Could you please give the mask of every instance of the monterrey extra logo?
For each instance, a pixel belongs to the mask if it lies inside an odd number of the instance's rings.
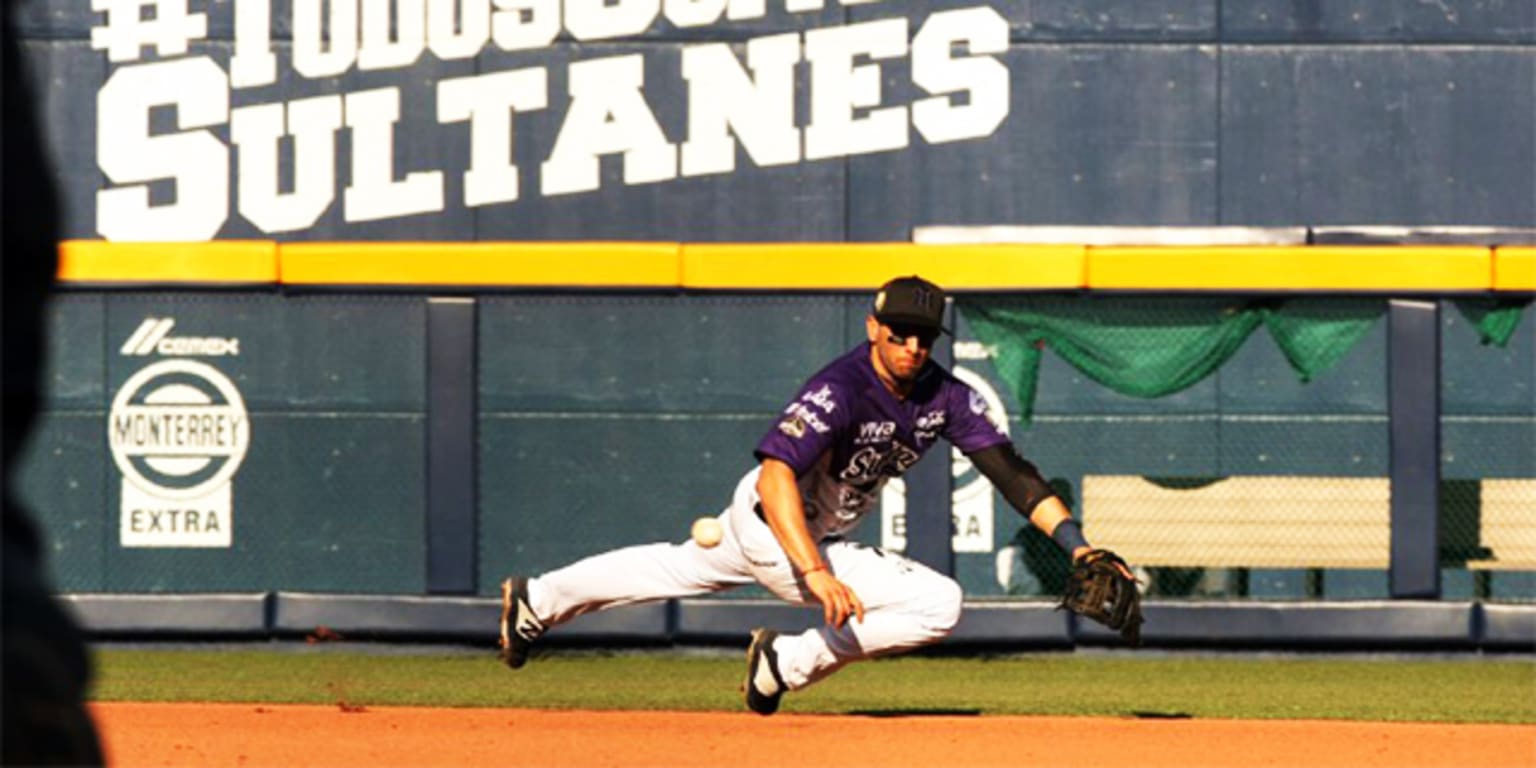
[[[163,498],[197,498],[229,482],[243,461],[249,444],[248,414],[239,392],[225,375],[205,363],[184,359],[168,359],[151,364],[132,375],[115,396],[109,419],[109,443],[114,460],[125,479],[145,492]]]

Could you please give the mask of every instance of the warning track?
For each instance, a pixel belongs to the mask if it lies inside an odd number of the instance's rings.
[[[779,715],[772,717],[730,713],[490,709],[119,702],[92,704],[111,766],[441,766],[486,765],[547,766],[653,766],[794,765],[798,768],[849,768],[853,766],[1105,766],[1246,768],[1264,766],[1346,767],[1475,766],[1479,768],[1536,767],[1536,725],[1392,723],[1331,721],[979,716],[911,713],[884,715]]]

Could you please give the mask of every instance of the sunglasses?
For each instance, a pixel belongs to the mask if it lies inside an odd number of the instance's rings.
[[[920,348],[931,348],[941,333],[938,329],[916,327],[901,325],[887,325],[886,327],[889,332],[886,339],[888,343],[899,346],[906,346],[909,339],[916,339]]]

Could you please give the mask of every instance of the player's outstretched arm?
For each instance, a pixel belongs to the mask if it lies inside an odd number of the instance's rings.
[[[1010,444],[991,446],[968,455],[977,469],[993,483],[1015,509],[1037,528],[1057,542],[1076,564],[1093,549],[1084,538],[1078,524],[1072,520],[1070,511],[1032,463],[1022,458]],[[1126,579],[1132,579],[1133,575],[1128,568],[1121,567]]]
[[[841,627],[851,615],[862,623],[865,610],[860,600],[851,588],[836,578],[829,570],[808,530],[803,507],[793,469],[787,464],[776,459],[764,458],[757,486],[765,520],[789,559],[790,564],[801,577],[809,591],[823,605],[825,620],[830,626]]]
[[[999,490],[1009,502],[1037,528],[1049,536],[1071,557],[1072,567],[1061,606],[1119,631],[1130,644],[1139,644],[1141,623],[1140,598],[1133,572],[1123,559],[1111,551],[1091,547],[1067,507],[1048,485],[1033,464],[1020,457],[1011,445],[995,445],[970,454],[971,461]]]
[[[1072,520],[1070,512],[1060,498],[1054,495],[1040,501],[1028,516],[1029,521],[1038,529],[1055,540],[1071,558],[1075,563],[1092,549],[1081,536],[1080,531],[1074,536],[1061,529],[1062,525]],[[1070,527],[1077,527],[1072,522]],[[1064,534],[1058,537],[1058,533]]]
[[[998,490],[1018,513],[1028,519],[1049,536],[1061,518],[1071,516],[1034,464],[1021,457],[1011,444],[1003,443],[967,454],[972,463]],[[1036,519],[1037,509],[1042,515]],[[1045,502],[1055,501],[1054,506]]]

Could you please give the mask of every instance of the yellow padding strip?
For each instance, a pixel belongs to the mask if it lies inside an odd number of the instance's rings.
[[[68,240],[60,243],[57,278],[61,282],[97,283],[235,284],[274,283],[278,280],[277,245],[271,241],[238,241],[147,243],[83,240]]]
[[[1493,258],[1493,289],[1501,291],[1536,291],[1536,246],[1507,246],[1495,248]]]
[[[1088,251],[1088,288],[1215,291],[1229,290],[1424,291],[1487,291],[1491,285],[1492,269],[1490,248],[1479,246],[1312,246],[1167,247],[1090,247]]]
[[[680,281],[678,243],[601,242],[371,243],[297,243],[280,245],[283,284],[338,285],[434,285],[567,287],[676,287]]]
[[[894,276],[916,273],[956,291],[1091,289],[1198,291],[1536,291],[1536,247],[1428,246],[1104,246],[1033,244],[795,243],[697,244],[634,242],[539,242],[427,243],[368,242],[279,244],[269,241],[221,241],[190,243],[131,243],[73,240],[60,243],[59,280],[77,283],[195,284],[420,285],[601,288],[605,287],[722,290],[867,290]]]
[[[741,243],[733,244],[683,244],[682,249],[682,283],[685,288],[765,290],[783,289],[840,290],[870,290],[896,276],[918,274],[949,290],[1076,289],[1084,286],[1085,269],[1084,246],[1075,244],[1055,245],[919,245],[908,243]]]

